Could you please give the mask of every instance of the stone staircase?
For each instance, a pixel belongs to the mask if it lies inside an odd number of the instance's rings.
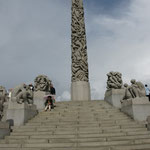
[[[134,121],[124,114],[104,101],[93,101],[89,102],[58,102],[56,105],[58,106],[54,110],[47,112],[43,112],[39,113],[36,117],[30,120],[26,125],[18,127],[13,127],[13,131],[10,136],[7,136],[4,140],[0,140],[0,150],[150,150],[150,132],[148,132],[144,125]]]

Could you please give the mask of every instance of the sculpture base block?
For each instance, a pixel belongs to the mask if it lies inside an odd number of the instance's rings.
[[[45,103],[46,99],[45,101],[44,98],[46,95],[46,93],[42,91],[37,91],[35,92],[34,93],[34,103],[37,107],[38,112],[39,111],[43,111],[45,107]]]
[[[10,133],[10,127],[9,122],[0,122],[0,139],[3,139],[4,137],[9,135]]]
[[[125,100],[123,101],[121,111],[125,113],[135,120],[138,121],[146,121],[147,118],[150,114],[150,103],[147,97],[137,97],[137,98]]]
[[[125,89],[110,89],[112,90],[108,90],[106,91],[104,100],[111,104],[112,105],[118,108],[121,108],[121,104],[120,100],[122,100],[125,94]]]
[[[36,105],[32,104],[34,105],[26,104],[28,103],[19,104],[16,102],[11,102],[11,100],[8,104],[8,108],[7,112],[6,119],[12,122],[13,125],[18,126],[23,125],[30,119],[34,117],[37,113]]]
[[[76,82],[72,82],[71,85],[71,100],[74,101],[90,101],[91,99],[90,89],[90,85],[89,82],[82,81],[78,81]]]
[[[5,102],[4,105],[3,116],[1,121],[4,122],[6,121],[6,117],[8,106],[8,102]]]

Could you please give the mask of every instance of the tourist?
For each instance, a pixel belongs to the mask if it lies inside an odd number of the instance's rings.
[[[52,97],[50,96],[48,96],[45,103],[45,111],[47,111],[49,109],[50,112],[52,108],[53,109],[54,109]]]
[[[29,87],[31,91],[34,91],[34,86],[31,84],[29,84]]]
[[[8,92],[9,90],[8,96],[9,101],[11,98],[12,90],[14,89],[9,89]]]
[[[149,99],[150,102],[150,90],[147,85],[146,83],[145,87],[146,95]]]
[[[50,92],[52,96],[53,102],[54,104],[55,102],[56,91],[55,88],[53,86],[53,84],[51,84],[50,87]]]

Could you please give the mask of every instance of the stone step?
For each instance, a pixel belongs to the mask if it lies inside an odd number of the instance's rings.
[[[100,128],[101,130],[101,128],[114,127],[116,126],[116,124],[99,124],[99,127],[98,128],[88,127],[80,127],[82,128],[78,127],[80,128],[72,127],[67,127],[69,128],[63,127],[59,127],[57,126],[56,128],[56,125],[52,126],[48,126],[43,128],[43,127],[27,128],[22,127],[18,128],[13,128],[13,132],[28,132],[32,131],[30,132],[35,131],[53,131],[57,129],[58,130],[68,131],[69,129],[69,131],[72,130],[78,130],[76,129],[80,130],[89,131],[96,130]],[[120,126],[120,129],[133,128],[145,128],[145,125],[141,124],[142,125],[138,124],[128,124],[120,125],[118,123],[117,126]]]
[[[118,125],[123,127],[124,126],[136,126],[134,127],[139,126],[145,127],[145,125],[143,124],[139,124],[134,122],[134,121],[125,122],[121,123],[123,122],[118,122],[114,120],[115,121],[106,121],[100,122],[102,121],[98,122],[100,124],[98,125],[102,127],[105,126],[113,126]],[[26,125],[18,127],[12,127],[13,130],[24,129],[39,128],[41,126],[43,128],[42,126],[44,125],[36,126],[38,125],[34,125],[26,124]],[[50,123],[49,125],[45,125],[45,128],[52,127],[50,128],[54,127],[58,127],[59,126],[60,128],[59,122],[58,124],[54,123]],[[61,125],[63,129],[64,127],[65,129],[64,125]],[[71,128],[76,128],[72,126]],[[67,127],[70,128],[70,127],[71,126]]]
[[[138,131],[147,131],[146,128],[132,128],[126,129],[128,128],[120,129],[119,125],[118,127],[116,126],[112,127],[108,127],[110,128],[106,127],[93,129],[87,130],[89,129],[80,129],[68,130],[64,131],[60,129],[53,130],[49,128],[49,130],[41,130],[37,129],[37,131],[33,131],[19,132],[14,132],[10,134],[13,135],[43,135],[47,134],[48,131],[48,134],[65,134],[63,135],[72,134],[80,134],[85,133],[83,134],[98,133],[108,133],[123,132],[128,132],[133,131],[131,132],[135,131],[133,132]]]
[[[72,130],[77,130],[81,131],[81,130],[85,131],[94,130],[109,129],[110,128],[111,130],[111,126],[107,126],[106,124],[106,126],[102,125],[96,126],[64,126],[60,125],[62,126],[56,125],[48,125],[50,126],[46,125],[48,126],[24,126],[20,128],[16,129],[18,128],[15,128],[13,129],[15,133],[16,131],[20,132],[23,131],[21,132],[28,131],[45,131],[49,130],[47,131],[51,130],[55,131],[56,129],[59,130],[69,131]],[[132,125],[127,126],[123,125],[119,125],[118,127],[117,125],[117,128],[120,127],[120,129],[128,129],[135,130],[140,128],[140,129],[142,128],[147,129],[143,126],[138,126],[138,124],[136,128],[136,126],[130,126]],[[114,125],[113,125],[112,128],[116,126]]]
[[[73,122],[80,123],[89,123],[89,120],[88,119],[85,119],[81,120],[70,121],[64,120],[55,121],[51,122],[52,121],[42,122],[42,119],[41,122],[29,122],[25,125],[34,125],[49,124],[47,123],[52,124],[59,123],[64,124],[75,123]],[[102,123],[100,124],[105,123],[103,124],[107,123],[111,124],[109,123],[115,123],[113,122],[118,123],[128,123],[135,122],[133,120],[129,119],[119,119],[121,120],[117,119],[111,119],[113,120],[109,119],[100,119],[96,118],[98,119],[90,120],[90,123]]]
[[[134,145],[145,144],[150,144],[150,139],[143,139],[141,140],[140,138],[140,140],[120,141],[112,141],[96,142],[89,142],[73,143],[34,143],[18,144],[0,144],[0,148],[6,148],[4,147],[9,148],[9,147],[12,148],[16,148],[14,147],[19,148],[23,147],[26,148],[77,148],[75,147],[81,148],[85,147],[86,149],[86,147],[90,148],[97,147],[103,147],[116,146],[123,145],[121,146],[128,145],[132,145],[130,146]]]
[[[143,145],[139,145],[125,146],[118,146],[104,147],[98,148],[94,147],[90,148],[82,148],[84,147],[80,148],[51,148],[51,150],[92,150],[90,149],[95,150],[149,150],[150,145],[149,144],[145,144]],[[3,148],[1,149],[0,147],[0,150],[49,150],[49,148],[43,148],[45,149],[41,148]]]
[[[112,150],[150,150],[150,144],[142,144],[138,145],[129,145],[117,146],[113,146],[109,149]],[[93,147],[92,149],[94,150]]]
[[[53,139],[53,138],[57,139],[61,139],[65,138],[63,139],[74,138],[95,138],[114,137],[129,136],[133,136],[148,135],[150,134],[150,132],[144,131],[137,131],[135,132],[123,132],[113,133],[109,133],[93,134],[80,134],[76,135],[76,134],[69,135],[65,135],[65,136],[60,134],[50,135],[51,134],[41,135],[13,135],[5,137],[6,141],[8,139],[30,139],[28,138],[33,139]]]
[[[48,120],[50,119],[41,120],[31,121],[27,123],[30,124],[34,124],[38,123],[36,124],[45,123],[54,123],[52,124],[57,123],[66,123],[70,122],[85,123],[92,123],[106,121],[110,121],[114,122],[114,120],[121,121],[130,121],[130,119],[128,118],[117,118],[119,119],[111,118],[102,118],[104,119],[98,118],[94,118],[90,119],[86,118],[82,119],[83,118],[75,119],[68,119],[62,118],[58,120]]]
[[[30,139],[12,139],[4,140],[0,141],[0,143],[7,144],[7,143],[16,144],[19,142],[20,143],[67,143],[71,142],[72,143],[76,142],[80,143],[81,141],[81,143],[86,142],[100,142],[104,141],[102,142],[106,141],[104,142],[109,141],[120,141],[131,140],[144,139],[142,140],[146,139],[150,139],[150,135],[140,135],[136,136],[128,136],[116,137],[112,137],[96,138],[80,138],[76,139],[78,138],[70,139],[32,139],[34,138]]]

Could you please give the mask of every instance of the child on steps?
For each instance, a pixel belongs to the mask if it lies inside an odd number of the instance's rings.
[[[52,111],[50,110],[54,108],[53,104],[53,100],[51,96],[48,96],[45,103],[45,110],[46,112],[49,108],[49,111]]]

